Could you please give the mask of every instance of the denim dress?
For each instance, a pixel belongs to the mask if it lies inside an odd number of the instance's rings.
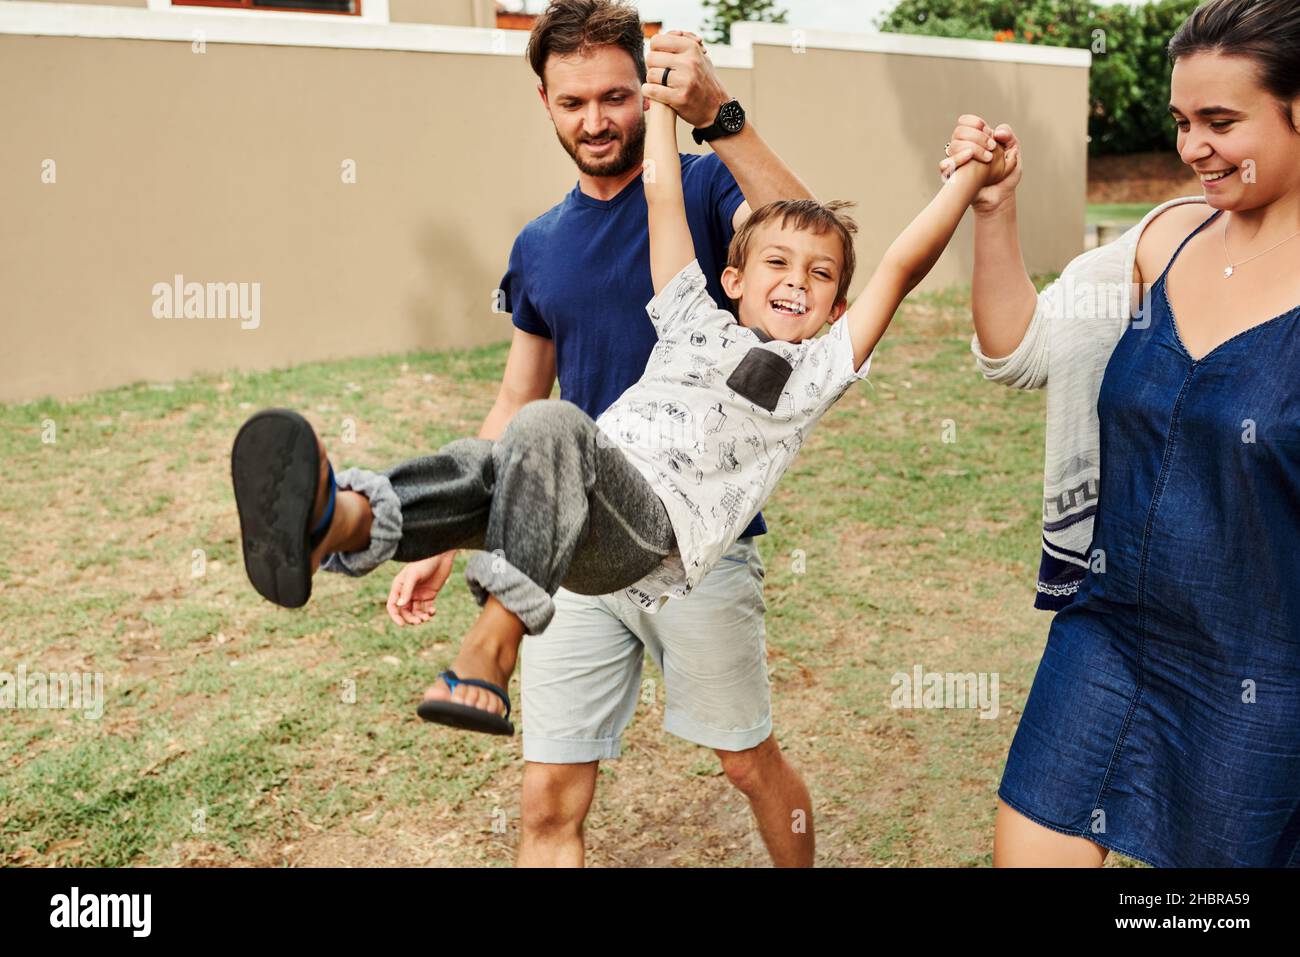
[[[1037,823],[1157,866],[1300,866],[1300,306],[1231,338],[1195,361],[1181,341],[1166,290],[1167,267],[1108,360],[1099,395],[1101,481],[1087,574],[1074,601],[1056,614],[1001,781],[999,797]],[[1182,242],[1171,260],[1215,218],[1217,212]],[[1224,282],[1249,283],[1240,274]]]

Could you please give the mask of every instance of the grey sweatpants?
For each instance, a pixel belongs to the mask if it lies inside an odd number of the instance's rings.
[[[370,542],[366,550],[328,555],[321,568],[356,576],[368,573],[387,560],[416,561],[456,548],[483,549],[468,560],[465,576],[479,606],[492,594],[523,622],[527,635],[543,632],[555,613],[552,597],[560,586],[578,594],[603,595],[628,587],[657,567],[676,542],[664,503],[619,448],[611,444],[588,415],[567,400],[544,400],[527,403],[512,419],[498,441],[468,437],[448,443],[435,454],[406,461],[382,473],[353,468],[336,474],[337,487],[357,491],[369,499],[373,517]]]

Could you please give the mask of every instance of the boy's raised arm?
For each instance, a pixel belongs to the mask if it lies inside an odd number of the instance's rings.
[[[647,201],[652,275],[655,295],[659,294],[677,274],[696,257],[684,205],[680,159],[677,146],[677,115],[670,107],[652,100],[648,109],[645,152],[644,189]]]
[[[969,163],[959,168],[929,203],[891,244],[866,286],[841,321],[847,321],[857,365],[861,365],[874,349],[905,296],[927,275],[943,252],[977,192],[988,183],[1000,181],[1014,165],[1015,158],[1008,162],[1005,151],[999,146],[991,163]]]

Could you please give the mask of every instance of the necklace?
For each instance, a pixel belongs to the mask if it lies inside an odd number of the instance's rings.
[[[1300,235],[1300,231],[1263,251],[1234,264],[1228,251],[1227,238],[1228,219],[1225,218],[1225,224],[1223,234],[1225,255],[1228,265],[1224,270],[1224,279],[1231,278],[1238,267],[1270,252]]]

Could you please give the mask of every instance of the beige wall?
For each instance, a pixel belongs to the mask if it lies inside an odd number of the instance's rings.
[[[495,0],[389,0],[389,16],[391,22],[413,22],[433,24],[487,27],[495,27]]]
[[[967,111],[1013,125],[1023,144],[1028,172],[1018,193],[1026,262],[1032,273],[1057,270],[1082,250],[1086,204],[1087,70],[1072,67],[832,50],[796,53],[787,47],[754,47],[754,102],[762,118],[761,129],[787,163],[803,177],[820,200],[847,199],[859,203],[852,212],[861,227],[856,248],[860,261],[852,292],[859,291],[893,238],[909,223],[939,183],[938,163],[957,116]],[[947,251],[921,288],[927,291],[969,281],[973,264],[972,226],[969,214]]]
[[[3,107],[6,148],[0,152],[0,317],[5,345],[0,363],[0,400],[74,394],[139,380],[165,380],[204,371],[276,367],[307,360],[479,344],[508,338],[511,321],[489,309],[513,239],[523,225],[561,199],[577,177],[534,93],[534,79],[522,57],[212,43],[202,55],[183,42],[0,35],[0,89],[14,92]],[[938,185],[935,165],[956,113],[975,108],[1018,124],[1031,160],[1021,208],[1032,269],[1059,268],[1082,247],[1087,70],[820,50],[799,54],[759,45],[752,70],[723,69],[724,84],[748,106],[757,127],[821,197],[859,201],[861,288],[876,257]],[[261,283],[261,327],[242,331],[235,320],[156,319],[152,288],[179,273],[188,281]],[[940,263],[930,287],[969,280],[968,238]],[[357,163],[357,184],[341,183],[341,163]],[[42,163],[56,163],[57,181],[42,183]],[[699,152],[682,128],[683,149]]]

